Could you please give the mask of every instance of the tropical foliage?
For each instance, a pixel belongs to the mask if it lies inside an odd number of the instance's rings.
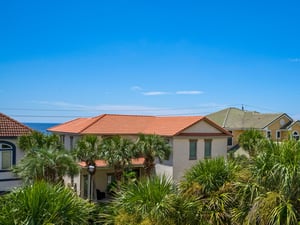
[[[32,151],[36,149],[44,148],[48,148],[61,149],[63,148],[63,146],[58,135],[54,134],[45,134],[37,131],[33,131],[29,134],[25,135],[19,137],[17,142],[18,146],[26,152]]]
[[[19,137],[18,143],[21,148],[25,150],[25,155],[20,161],[12,170],[26,182],[24,183],[30,183],[34,181],[41,180],[45,180],[51,183],[57,183],[63,181],[63,176],[68,175],[76,175],[79,171],[78,165],[72,156],[68,151],[64,150],[58,136],[56,135],[48,135],[34,131],[31,135],[27,135]]]
[[[203,224],[229,224],[231,219],[231,210],[235,203],[236,199],[234,194],[235,190],[233,183],[237,177],[238,168],[234,162],[228,161],[221,156],[220,158],[208,159],[199,162],[187,171],[181,184],[183,193],[192,196],[196,198],[198,217],[198,221],[202,221]]]
[[[40,148],[42,149],[37,149],[29,154],[26,154],[24,158],[22,158],[18,164],[12,170],[27,183],[31,183],[32,181],[43,180],[47,181],[51,183],[56,183],[63,182],[63,176],[68,175],[73,175],[78,174],[79,170],[78,166],[71,155],[65,150],[60,150],[49,148],[51,149]]]
[[[176,199],[176,195],[175,187],[171,180],[170,180],[165,177],[160,178],[154,176],[148,179],[144,179],[138,182],[123,186],[117,194],[115,199],[109,206],[109,214],[101,214],[104,224],[130,224],[134,225],[141,224],[173,224],[177,217],[174,217],[176,210],[174,206],[174,200]]]
[[[171,152],[171,150],[170,146],[163,137],[159,136],[160,135],[151,134],[145,135],[147,134],[140,134],[138,140],[136,144],[137,146],[137,150],[139,155],[145,158],[144,164],[145,170],[146,175],[149,176],[152,174],[155,166],[155,159],[157,158],[161,161],[164,159],[168,159]]]
[[[105,160],[114,170],[114,174],[117,181],[120,181],[125,170],[125,168],[131,165],[131,160],[134,156],[134,143],[130,139],[124,138],[120,136],[111,136],[113,137],[108,137],[103,139],[100,147],[101,149],[100,158]]]
[[[234,211],[234,215],[233,220],[238,224],[259,224],[288,225],[299,224],[300,218],[300,190],[299,186],[300,176],[300,141],[290,140],[280,144],[280,143],[269,142],[263,147],[255,158],[249,169],[251,172],[251,176],[248,181],[240,184],[238,194],[240,200],[238,206]]]
[[[291,140],[281,143],[275,143],[271,141],[265,141],[251,159],[227,159],[221,158],[209,159],[199,162],[187,171],[178,188],[166,179],[153,176],[147,179],[132,183],[122,188],[113,202],[106,207],[101,213],[102,221],[106,224],[199,224],[218,224],[247,225],[251,224],[268,225],[295,225],[300,223],[300,190],[299,186],[300,176],[300,141]]]
[[[252,128],[243,132],[239,137],[238,142],[241,147],[248,152],[251,157],[254,157],[261,148],[264,143],[265,143],[266,139],[262,132],[258,130]]]
[[[87,224],[91,213],[94,209],[94,206],[86,201],[80,198],[70,189],[59,184],[53,185],[43,181],[41,182],[36,182],[32,185],[17,189],[10,193],[1,197],[0,198],[0,224],[5,225],[48,225],[52,224],[59,225],[77,225]]]
[[[82,136],[77,142],[76,147],[72,152],[75,157],[81,161],[83,161],[88,165],[92,163],[97,159],[99,159],[100,151],[100,146],[99,148],[100,143],[100,139],[97,136],[93,135],[84,135],[86,136]]]

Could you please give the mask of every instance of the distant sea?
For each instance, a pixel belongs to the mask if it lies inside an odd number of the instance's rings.
[[[33,129],[34,130],[44,133],[50,133],[48,132],[47,131],[48,127],[49,128],[57,125],[61,123],[28,123],[30,122],[26,123],[26,122],[22,124],[24,124],[29,127]]]

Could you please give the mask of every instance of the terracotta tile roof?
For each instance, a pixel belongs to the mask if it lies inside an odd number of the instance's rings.
[[[23,124],[1,113],[0,114],[0,136],[3,137],[16,137],[21,136],[29,133],[33,130]]]
[[[164,117],[149,116],[131,115],[123,115],[105,114],[100,116],[91,118],[82,118],[76,119],[54,127],[48,129],[48,131],[55,132],[67,133],[88,134],[99,134],[103,135],[128,134],[126,135],[143,133],[148,134],[155,134],[165,136],[173,136],[186,129],[196,123],[204,119],[206,117],[198,116],[186,116]],[[224,130],[215,124],[219,128],[223,131]]]
[[[144,164],[145,159],[141,157],[142,158],[135,158],[131,160],[132,165],[135,166],[140,166]],[[107,167],[108,165],[106,161],[104,160],[95,160],[96,167]],[[81,167],[85,167],[87,166],[85,162],[79,162],[79,164]]]
[[[102,116],[98,116],[100,117],[86,118],[78,118],[67,122],[50,128],[48,130],[52,132],[72,133],[80,133],[96,121]]]
[[[105,114],[97,120],[93,125],[87,127],[82,133],[85,134],[135,134],[143,132],[155,118],[154,116],[139,116],[123,115],[119,115]]]
[[[143,133],[148,134],[153,134],[153,133],[164,136],[173,136],[188,128],[189,127],[203,119],[205,117],[199,116],[178,116],[176,117],[156,117],[149,125],[144,131]]]

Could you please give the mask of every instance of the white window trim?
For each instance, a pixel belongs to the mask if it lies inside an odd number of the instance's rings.
[[[272,138],[272,134],[271,130],[266,130],[266,138],[271,139]],[[270,137],[268,137],[268,133],[270,133]]]
[[[276,130],[276,139],[281,139],[281,130]],[[279,138],[278,136],[279,133]]]
[[[299,137],[300,139],[299,132],[297,131],[293,131],[292,133],[292,137],[296,139],[297,136],[299,140]],[[296,135],[293,134],[297,133],[296,134]]]

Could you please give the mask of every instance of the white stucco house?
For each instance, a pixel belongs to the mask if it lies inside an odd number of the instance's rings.
[[[178,181],[184,175],[185,171],[201,159],[227,155],[227,138],[232,136],[230,133],[206,117],[200,116],[168,116],[164,117],[152,116],[128,115],[123,115],[105,114],[96,117],[88,118],[78,118],[48,129],[48,131],[59,134],[66,148],[70,150],[76,146],[76,142],[80,136],[88,134],[96,135],[100,138],[108,136],[117,135],[136,140],[139,133],[150,134],[156,134],[164,137],[171,147],[172,153],[168,160],[156,164],[156,174],[164,174]],[[93,178],[93,190],[99,189],[104,192],[113,179],[112,169],[102,160],[96,160],[96,172]],[[87,193],[87,189],[88,175],[86,165],[81,162],[81,173],[74,181],[77,187],[77,191],[82,197],[86,197]],[[139,175],[143,175],[143,158],[133,159],[132,164]]]
[[[22,184],[22,180],[14,175],[11,171],[12,166],[16,164],[24,155],[24,152],[18,148],[17,143],[17,138],[22,135],[29,134],[32,130],[28,127],[21,123],[1,113],[0,114],[0,194],[11,190],[12,188],[20,186]]]

